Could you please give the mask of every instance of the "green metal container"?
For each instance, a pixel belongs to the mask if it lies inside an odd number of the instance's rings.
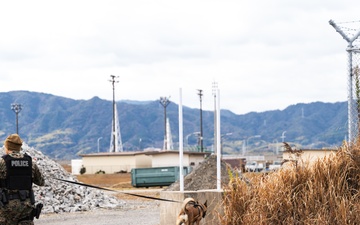
[[[175,181],[179,180],[179,166],[174,166],[172,167],[164,167],[142,168],[136,168],[131,170],[131,185],[134,187],[139,187],[168,186],[175,182]],[[186,175],[191,172],[191,167],[183,167],[183,174]]]

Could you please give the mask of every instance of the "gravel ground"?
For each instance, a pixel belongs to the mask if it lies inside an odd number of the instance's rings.
[[[127,200],[125,205],[115,209],[99,209],[91,211],[81,212],[68,213],[52,214],[42,214],[39,219],[34,220],[35,225],[47,224],[56,225],[81,225],[85,224],[90,225],[160,225],[160,203],[157,201],[144,201],[140,200]]]

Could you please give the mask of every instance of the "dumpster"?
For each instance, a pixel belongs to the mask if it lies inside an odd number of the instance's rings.
[[[131,170],[131,185],[134,187],[139,187],[168,186],[170,185],[179,179],[179,166],[175,166],[171,167],[163,167],[141,168],[135,168]],[[184,176],[191,172],[191,167],[183,167],[183,172]]]

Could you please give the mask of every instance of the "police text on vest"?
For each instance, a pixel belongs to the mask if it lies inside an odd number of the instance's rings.
[[[28,167],[29,165],[28,166],[28,161],[22,161],[18,160],[20,161],[13,161],[11,162],[11,166],[18,167]]]

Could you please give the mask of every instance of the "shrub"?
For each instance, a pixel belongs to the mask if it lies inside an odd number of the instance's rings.
[[[86,168],[82,165],[81,169],[80,170],[80,174],[82,175],[86,173]]]
[[[95,173],[96,174],[105,174],[105,171],[101,170],[100,170]]]
[[[279,170],[265,174],[252,175],[246,174],[251,183],[249,184],[239,177],[232,177],[228,187],[224,189],[224,215],[220,216],[221,223],[225,225],[240,224],[351,224],[357,224],[360,220],[360,144],[348,145],[346,143],[337,150],[337,152],[326,157],[318,160],[311,165],[304,162],[289,162],[289,165],[285,165]]]

